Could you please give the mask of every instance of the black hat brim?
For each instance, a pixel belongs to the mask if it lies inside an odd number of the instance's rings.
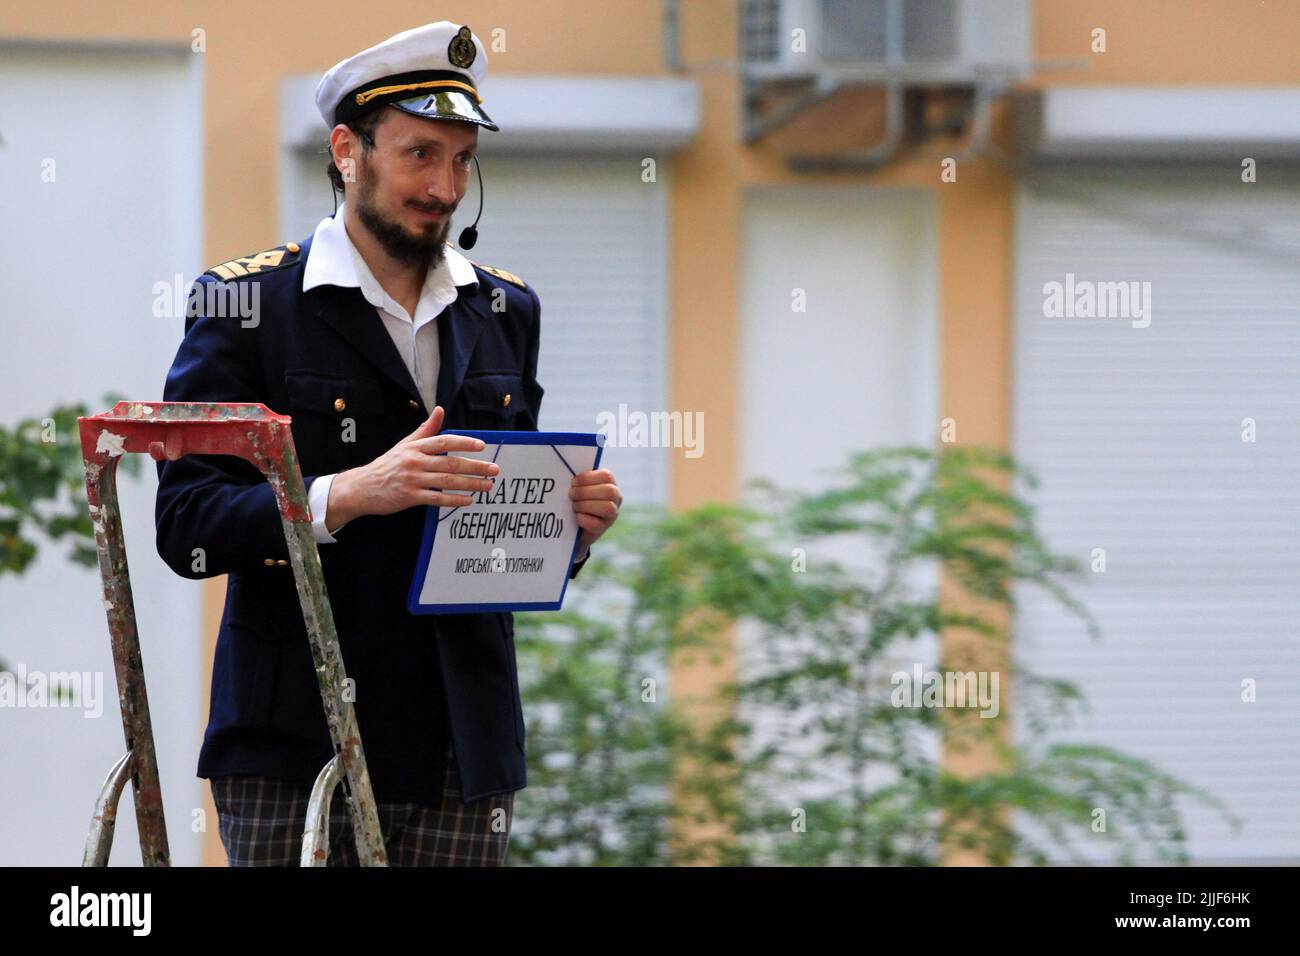
[[[425,93],[405,99],[390,101],[390,105],[410,114],[432,119],[472,122],[495,131],[500,129],[469,94],[453,90],[442,90]]]

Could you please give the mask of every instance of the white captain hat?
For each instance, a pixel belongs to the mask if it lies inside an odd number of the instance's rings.
[[[434,119],[472,122],[492,130],[500,130],[483,109],[479,87],[487,73],[487,54],[482,43],[467,26],[444,20],[403,31],[336,64],[324,74],[316,90],[315,101],[327,126],[331,128],[389,104],[410,114]]]

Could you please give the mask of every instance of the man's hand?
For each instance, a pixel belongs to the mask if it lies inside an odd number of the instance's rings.
[[[576,560],[580,561],[586,557],[588,549],[617,519],[623,497],[610,470],[600,469],[578,473],[572,480],[569,494],[574,504],[577,522],[581,529],[579,551]]]
[[[469,503],[473,493],[492,489],[490,478],[500,472],[495,463],[445,454],[451,451],[477,451],[486,447],[482,441],[468,436],[438,435],[445,413],[439,405],[424,423],[382,455],[366,465],[339,473],[332,479],[326,512],[326,527],[332,533],[353,518],[365,515],[387,515],[415,506],[462,507]]]

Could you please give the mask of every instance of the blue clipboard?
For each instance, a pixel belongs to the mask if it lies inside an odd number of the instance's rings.
[[[442,614],[556,610],[561,609],[581,536],[581,528],[576,528],[558,600],[535,602],[463,603],[420,604],[420,600],[440,522],[440,511],[455,512],[460,508],[442,509],[428,505],[417,565],[408,593],[407,610],[413,614]],[[592,470],[599,468],[605,440],[604,433],[539,432],[523,431],[488,431],[449,429],[439,434],[461,435],[479,439],[488,447],[497,446],[491,460],[496,461],[503,445],[550,445],[571,476],[578,473],[565,458],[557,446],[594,446],[596,451]]]

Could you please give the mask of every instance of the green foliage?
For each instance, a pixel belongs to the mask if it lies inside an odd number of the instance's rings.
[[[1195,798],[1228,813],[1214,798],[1142,760],[1102,747],[1062,742],[1052,729],[1068,726],[1083,703],[1077,687],[1013,666],[1019,734],[1006,733],[1011,710],[981,718],[978,708],[899,706],[894,675],[922,663],[927,671],[971,671],[971,662],[940,660],[938,634],[954,629],[982,635],[988,645],[1008,650],[999,615],[1014,610],[1017,587],[1039,587],[1080,622],[1082,633],[1099,639],[1097,624],[1064,585],[1079,565],[1050,552],[1034,528],[1034,510],[1005,486],[1036,482],[1003,453],[985,449],[892,448],[853,455],[834,487],[810,494],[754,483],[759,500],[747,507],[712,504],[676,515],[628,508],[594,550],[562,613],[517,617],[521,678],[529,724],[529,787],[521,793],[510,852],[514,864],[671,865],[709,859],[728,864],[934,865],[949,847],[967,847],[995,863],[1044,863],[1051,859],[1132,861],[1141,854],[1170,862],[1186,861],[1177,800]],[[717,694],[715,721],[687,721],[687,702],[668,693],[668,660],[718,661],[721,634],[739,622],[741,676]],[[997,768],[977,776],[957,775],[940,762],[940,748],[959,753],[974,747],[997,756]],[[972,599],[959,609],[937,601],[937,572],[941,567]],[[704,837],[674,846],[668,834],[693,819],[721,822]]]
[[[0,425],[0,574],[23,575],[38,555],[40,540],[68,540],[68,558],[79,564],[92,567],[98,563],[85,491],[85,476],[77,418],[95,414],[80,404],[59,406],[41,419],[23,419],[11,428]],[[140,460],[126,456],[118,466],[132,475],[139,475]],[[104,408],[110,408],[124,396],[104,395]],[[0,670],[9,667],[0,659]]]
[[[83,460],[76,418],[93,414],[82,403],[59,406],[42,419],[24,419],[11,428],[0,426],[0,574],[23,574],[38,555],[38,535],[56,541],[69,540],[68,558],[91,568],[97,564],[93,530],[86,502]],[[140,461],[129,456],[118,465],[133,475],[139,475]],[[121,396],[107,394],[104,407],[112,407]]]
[[[562,612],[516,616],[516,642],[529,727],[529,778],[512,826],[510,860],[512,864],[663,865],[679,861],[668,847],[669,825],[676,812],[667,784],[675,759],[694,750],[686,722],[665,704],[666,661],[677,649],[702,646],[700,635],[685,629],[675,636],[662,627],[665,606],[678,610],[733,602],[730,585],[719,577],[707,581],[704,594],[687,585],[691,560],[704,554],[685,555],[668,545],[681,542],[674,519],[652,520],[629,509],[593,552],[581,576],[599,584]]]

